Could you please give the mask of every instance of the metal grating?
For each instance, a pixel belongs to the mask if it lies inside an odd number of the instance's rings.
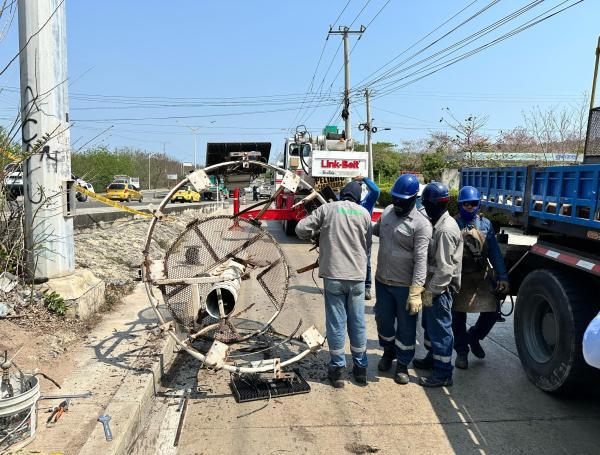
[[[276,312],[282,309],[286,301],[289,278],[289,269],[280,247],[268,231],[258,224],[249,220],[225,216],[216,216],[194,221],[188,225],[167,251],[164,261],[165,276],[170,279],[191,278],[204,275],[230,259],[246,266],[245,273],[234,314],[253,303],[258,309],[253,308],[254,314],[266,322]],[[173,284],[161,287],[166,306],[174,319],[184,328],[190,332],[194,332],[219,321],[209,315],[205,310],[205,299],[213,285],[209,284],[199,284],[200,308],[195,309],[192,300],[192,286],[188,285]],[[234,319],[220,321],[216,328],[206,334],[210,337],[226,343],[235,341],[241,337],[236,330]]]
[[[600,107],[591,110],[590,113],[587,133],[584,156],[589,157],[600,157]]]

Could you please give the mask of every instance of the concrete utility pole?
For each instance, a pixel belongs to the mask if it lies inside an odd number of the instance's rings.
[[[67,59],[65,5],[64,0],[18,0],[20,63],[21,114],[23,151],[31,156],[25,160],[23,168],[26,239],[29,272],[38,280],[53,278],[69,275],[74,272],[74,252],[73,221],[71,217],[74,201],[68,193],[71,176],[71,159],[68,108]]]
[[[370,93],[369,88],[365,89],[366,107],[366,131],[367,139],[368,161],[368,177],[373,181],[373,161],[372,138],[372,120],[370,110]]]
[[[342,117],[345,122],[345,133],[347,141],[351,139],[350,101],[350,80],[349,57],[349,53],[348,38],[350,34],[358,34],[360,38],[366,29],[365,27],[361,25],[360,29],[352,31],[346,26],[340,26],[338,31],[334,31],[330,28],[328,35],[343,35],[344,55],[345,85],[344,96],[344,107],[342,111]]]

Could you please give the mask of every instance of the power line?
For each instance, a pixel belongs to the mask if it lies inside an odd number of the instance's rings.
[[[441,24],[439,25],[426,35],[421,38],[410,46],[402,51],[387,63],[383,65],[373,72],[361,80],[357,85],[369,85],[362,83],[376,74],[380,71],[387,66],[391,64],[396,60],[419,44],[455,18],[461,14],[471,6],[479,0],[474,0]]]
[[[583,2],[585,0],[579,0],[572,4],[565,7],[560,10],[546,16],[544,15],[568,2],[569,0],[564,1],[546,11],[541,14],[499,37],[477,48],[471,50],[451,59],[441,63],[434,67],[435,69],[421,76],[395,87],[391,87],[384,91],[377,94],[377,97],[381,97],[412,84],[443,69],[467,58],[498,43],[553,17]],[[406,79],[423,72],[423,70],[418,70],[395,81],[396,82]]]
[[[377,79],[371,82],[371,86],[375,85],[383,80],[387,79],[420,65],[438,56],[442,56],[425,67],[425,68],[455,52],[499,28],[507,23],[524,14],[536,6],[546,0],[536,0],[532,2],[481,29],[443,49],[434,53],[427,57],[406,67],[397,69],[404,63],[411,59],[412,56],[407,59],[388,71],[387,75],[383,75]],[[391,70],[398,69],[395,71]]]

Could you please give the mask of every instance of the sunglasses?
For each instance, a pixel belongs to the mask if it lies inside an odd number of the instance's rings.
[[[467,202],[463,202],[462,205],[464,207],[476,207],[479,205],[479,201],[465,201]]]

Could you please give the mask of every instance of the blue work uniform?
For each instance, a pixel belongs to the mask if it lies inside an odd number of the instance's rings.
[[[482,341],[490,332],[497,320],[497,311],[498,299],[492,292],[495,288],[498,281],[508,281],[507,271],[493,227],[489,219],[477,215],[472,221],[467,222],[459,216],[455,219],[462,233],[470,229],[477,229],[484,241],[481,251],[481,267],[469,265],[469,253],[467,247],[463,256],[463,263],[460,292],[455,296],[452,309],[452,324],[454,336],[454,348],[458,354],[466,355],[469,351],[468,343],[472,340]],[[467,331],[466,327],[467,313],[480,313],[477,322]],[[488,260],[494,270],[491,270],[488,265]]]

